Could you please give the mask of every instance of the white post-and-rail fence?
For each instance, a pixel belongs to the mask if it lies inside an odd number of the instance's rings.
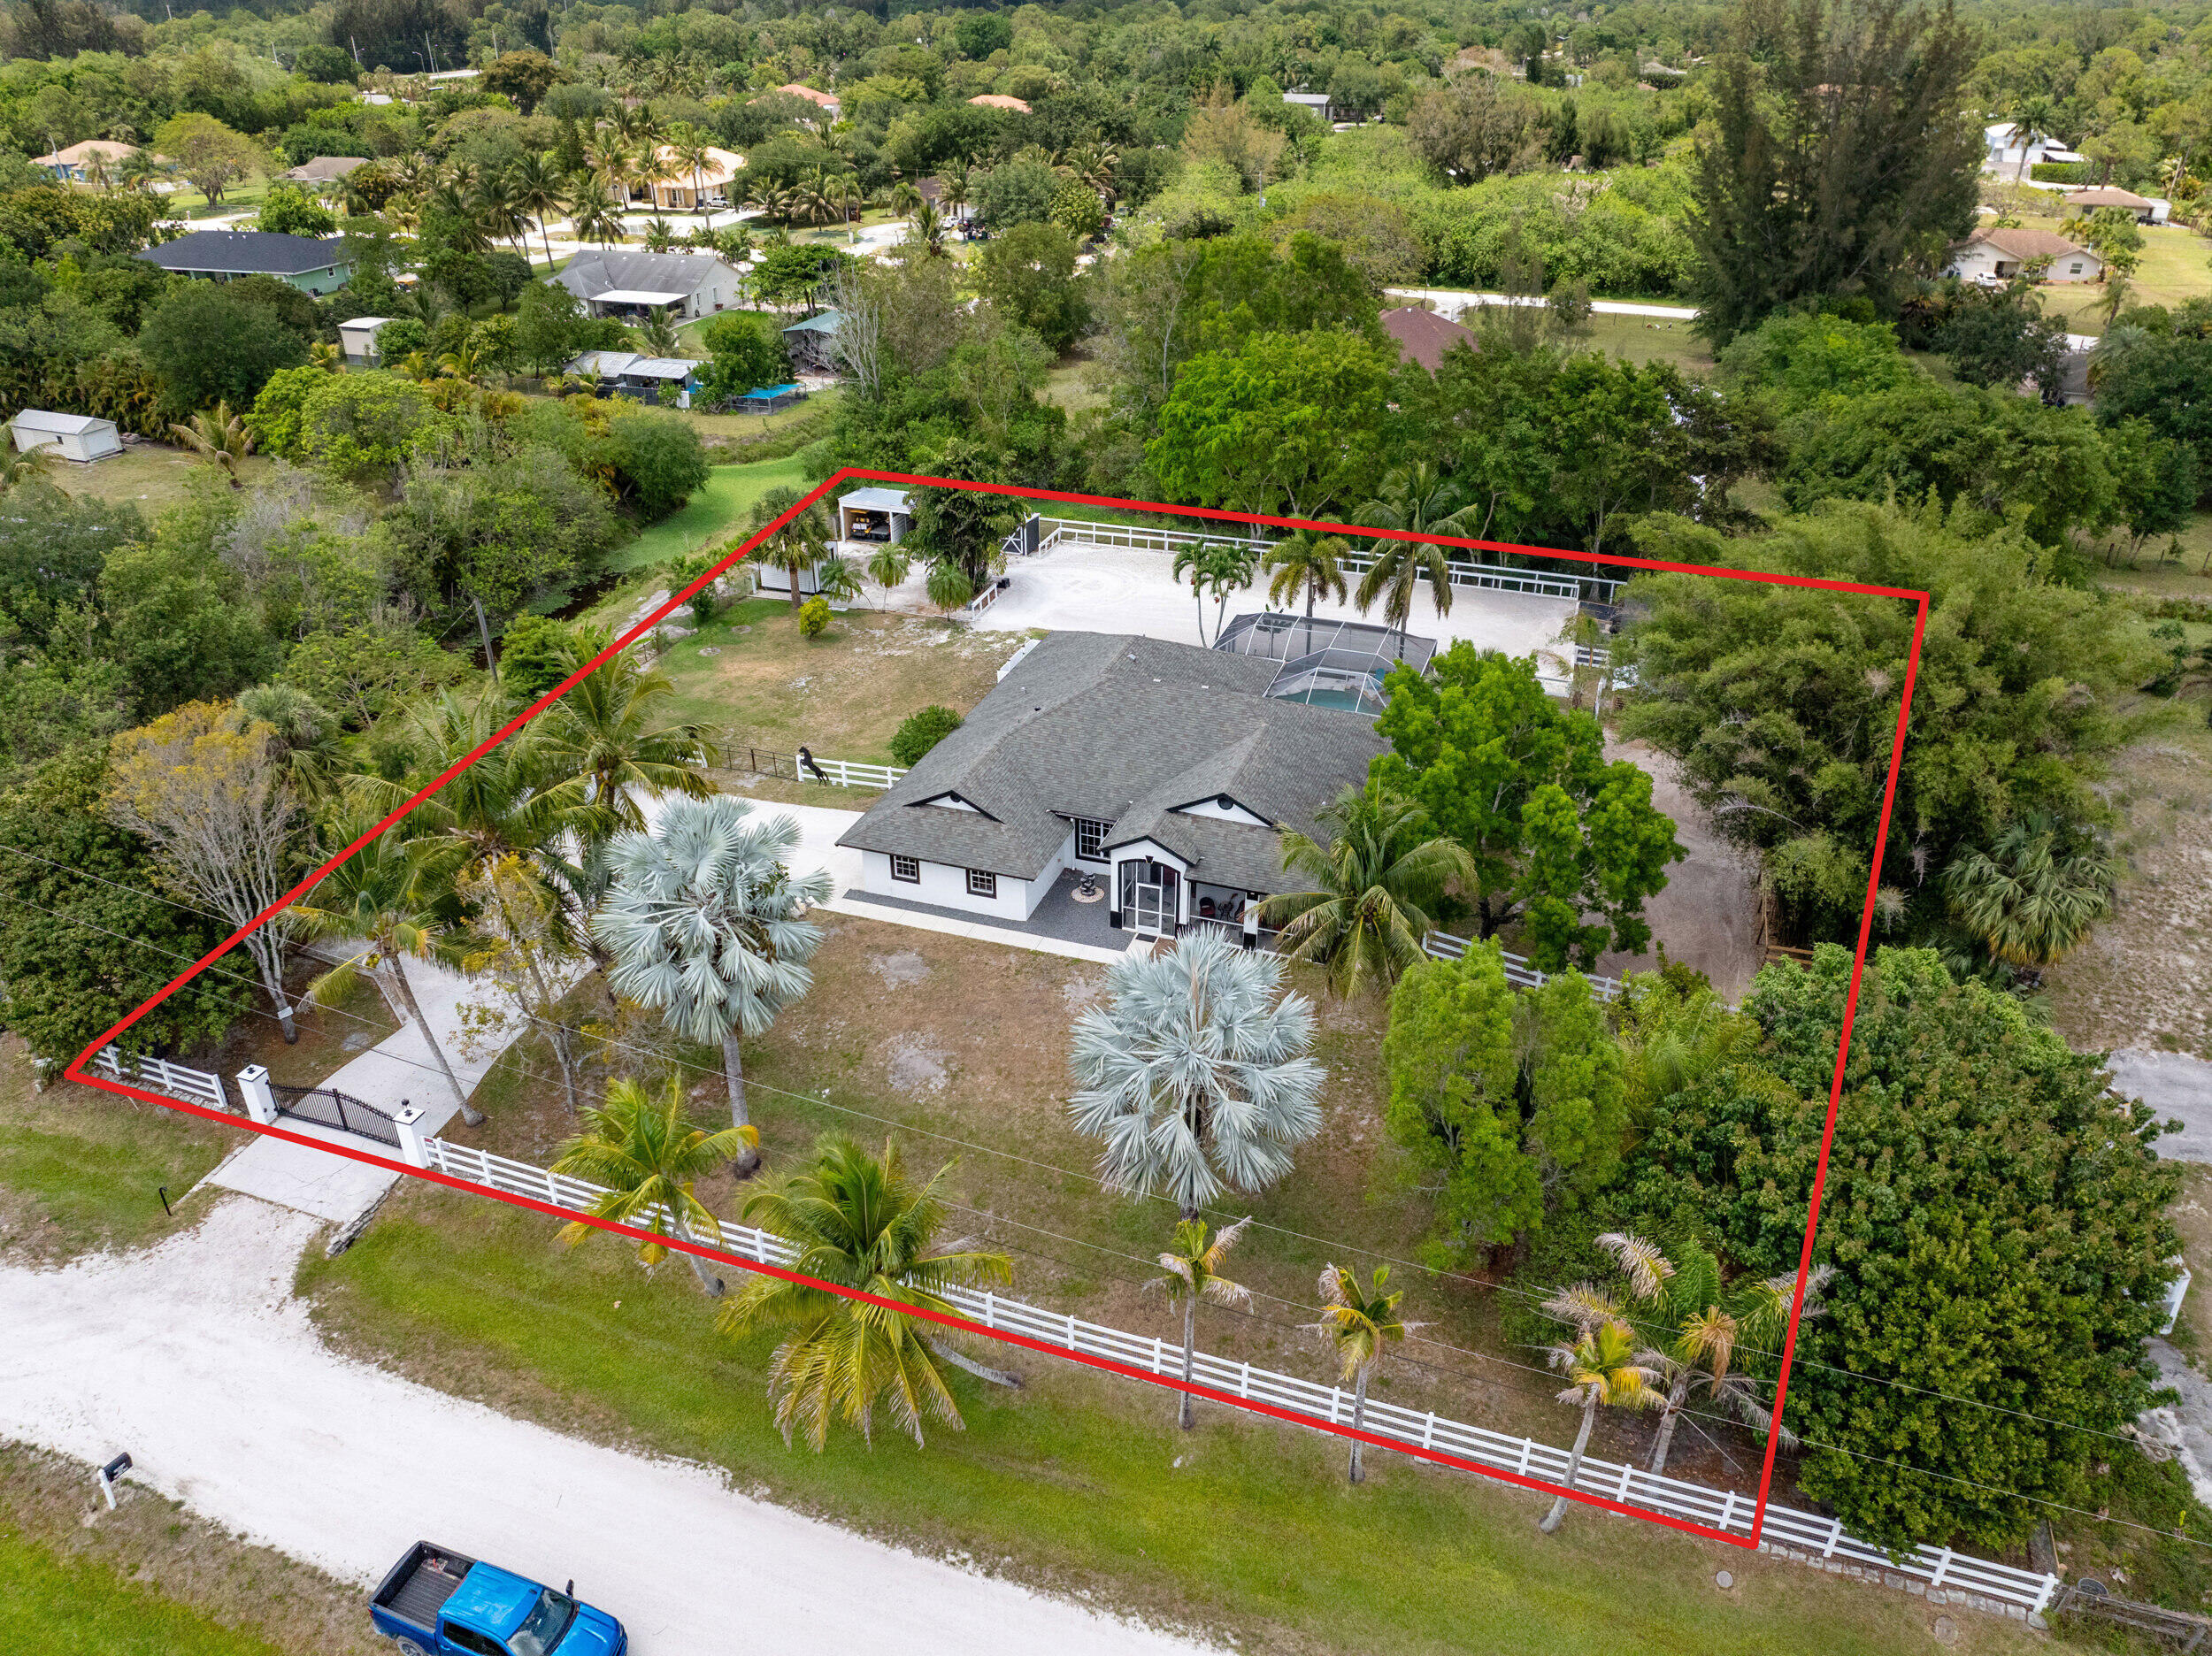
[[[1509,982],[1520,988],[1541,988],[1554,975],[1535,967],[1525,957],[1502,949],[1504,973]],[[1471,940],[1432,931],[1425,935],[1423,945],[1425,952],[1435,959],[1452,961],[1462,959],[1471,944]],[[1594,994],[1605,1001],[1616,1000],[1623,992],[1619,980],[1595,974],[1584,974]]]
[[[908,773],[903,767],[818,757],[809,754],[804,761],[794,754],[733,744],[723,748],[733,769],[739,755],[746,759],[745,769],[752,773],[790,780],[818,782],[835,786],[885,790]]]
[[[127,1060],[119,1048],[111,1045],[103,1049],[94,1062],[94,1067],[112,1080],[138,1085],[174,1097],[228,1112],[234,1109],[219,1075],[194,1070],[150,1056]]]
[[[1835,1571],[1979,1598],[1990,1608],[2018,1616],[2038,1614],[2048,1606],[2061,1583],[2056,1576],[2016,1568],[1941,1548],[1920,1546],[1901,1559],[1844,1532],[1840,1520],[1769,1506],[1761,1545]],[[1182,1354],[1179,1341],[1112,1329],[994,1292],[954,1287],[941,1292],[959,1312],[987,1329],[1017,1334],[1052,1347],[1114,1361],[1171,1380],[1180,1380]],[[1570,1453],[1555,1445],[1511,1436],[1369,1398],[1362,1429],[1413,1449],[1440,1452],[1494,1469],[1556,1484],[1564,1480]],[[1576,1484],[1577,1491],[1747,1537],[1757,1502],[1752,1496],[1647,1473],[1633,1467],[1586,1457]],[[522,1196],[568,1212],[588,1214],[604,1190],[594,1184],[435,1138],[418,1140],[422,1167],[491,1191]],[[1194,1361],[1193,1379],[1242,1399],[1265,1404],[1320,1427],[1349,1425],[1353,1397],[1348,1390],[1200,1353]],[[721,1246],[741,1259],[787,1267],[796,1254],[789,1244],[762,1230],[723,1221],[719,1225]]]
[[[1036,551],[1039,555],[1064,542],[1171,552],[1206,544],[1240,545],[1262,554],[1273,541],[1258,534],[1194,533],[1054,518],[1041,518]],[[1477,561],[1463,548],[1447,559],[1452,586],[1514,592],[1576,601],[1614,602],[1622,580],[1603,578],[1570,576]],[[1375,562],[1355,540],[1352,551],[1339,560],[1347,573],[1364,573]],[[1007,540],[1010,549],[1016,549],[1017,535]]]

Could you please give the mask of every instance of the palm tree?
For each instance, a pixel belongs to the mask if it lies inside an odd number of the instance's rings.
[[[677,326],[666,308],[651,310],[636,328],[641,339],[656,356],[676,357],[682,350],[682,341]]]
[[[1250,586],[1257,552],[1247,542],[1204,540],[1187,545],[1177,553],[1172,566],[1172,576],[1179,584],[1187,578],[1198,608],[1200,644],[1207,643],[1203,621],[1203,601],[1210,589],[1217,600],[1216,637],[1217,640],[1228,596]]]
[[[1653,1384],[1655,1375],[1640,1361],[1632,1330],[1617,1317],[1608,1316],[1583,1324],[1571,1342],[1553,1345],[1547,1353],[1548,1364],[1566,1376],[1569,1384],[1555,1395],[1560,1402],[1582,1407],[1582,1420],[1570,1458],[1563,1486],[1568,1491],[1575,1486],[1599,1407],[1652,1409],[1663,1402]],[[1554,1533],[1563,1521],[1569,1499],[1563,1491],[1539,1526],[1543,1533]]]
[[[941,199],[946,207],[952,210],[956,218],[964,216],[963,212],[972,189],[972,173],[964,162],[945,170],[941,175]]]
[[[693,182],[692,204],[694,211],[703,216],[705,211],[703,179],[704,171],[712,164],[711,148],[705,135],[694,127],[683,126],[674,130],[669,148],[670,159],[676,165],[689,172]]]
[[[705,771],[719,756],[710,728],[672,713],[665,706],[675,694],[675,686],[662,671],[641,666],[634,652],[617,654],[572,686],[533,728],[541,731],[539,759],[547,776],[565,778],[546,787],[544,797],[556,809],[587,806],[594,821],[587,837],[642,830],[648,825],[641,802],[655,796],[675,794],[704,800],[716,792]],[[588,660],[607,641],[603,632],[585,632],[574,643],[577,661]]]
[[[1659,1295],[1655,1318],[1670,1330],[1663,1345],[1641,1353],[1640,1360],[1655,1373],[1663,1387],[1661,1417],[1648,1468],[1655,1476],[1664,1473],[1674,1430],[1693,1391],[1698,1389],[1754,1430],[1764,1434],[1772,1418],[1764,1387],[1732,1366],[1740,1348],[1764,1353],[1780,1339],[1788,1322],[1796,1285],[1793,1272],[1731,1287],[1721,1284],[1717,1261],[1703,1248],[1690,1243],[1677,1250],[1682,1260]],[[1816,1318],[1824,1308],[1820,1297],[1834,1269],[1824,1264],[1809,1274],[1801,1315]],[[1794,1438],[1785,1427],[1780,1437],[1785,1447],[1793,1444]]]
[[[486,1120],[461,1089],[407,974],[405,958],[457,961],[459,953],[437,908],[438,891],[401,840],[396,827],[375,838],[327,874],[288,911],[305,940],[349,939],[366,945],[361,951],[322,974],[309,985],[308,997],[320,1004],[335,1004],[346,998],[365,970],[397,1000],[413,1021],[453,1094],[466,1124],[478,1127]],[[380,818],[357,810],[345,815],[334,831],[336,844],[350,843]]]
[[[1386,622],[1401,632],[1407,631],[1418,580],[1425,574],[1438,615],[1448,614],[1452,601],[1448,548],[1409,538],[1375,542],[1374,563],[1362,578],[1354,600],[1363,613],[1382,600]],[[1359,509],[1358,517],[1371,526],[1406,533],[1464,534],[1467,509],[1459,508],[1456,487],[1426,460],[1395,469],[1386,476],[1378,496]]]
[[[772,1359],[771,1384],[777,1395],[775,1419],[787,1443],[799,1430],[816,1451],[822,1451],[833,1417],[856,1427],[872,1442],[873,1409],[882,1400],[898,1427],[921,1445],[926,1415],[959,1430],[964,1423],[938,1360],[997,1384],[1018,1386],[1018,1377],[978,1364],[932,1333],[925,1320],[806,1283],[757,1276],[723,1307],[718,1324],[734,1337],[769,1328],[788,1330]],[[936,1245],[946,1211],[938,1190],[953,1163],[918,1187],[908,1177],[897,1140],[887,1138],[880,1161],[842,1135],[822,1140],[814,1169],[745,1202],[744,1219],[795,1246],[791,1269],[803,1276],[922,1312],[953,1312],[943,1291],[951,1286],[1002,1286],[1011,1281],[1011,1260],[1002,1254]]]
[[[530,212],[521,204],[517,188],[508,179],[492,174],[480,180],[467,197],[471,214],[488,234],[506,241],[520,251]]]
[[[621,241],[626,234],[620,209],[600,178],[589,178],[574,186],[567,204],[572,234],[580,241],[595,242],[605,248]]]
[[[750,1125],[709,1131],[688,1120],[680,1077],[672,1074],[657,1094],[628,1078],[611,1082],[603,1106],[584,1111],[584,1131],[562,1145],[550,1170],[608,1187],[588,1211],[595,1216],[692,1242],[697,1230],[718,1240],[719,1222],[695,1193],[695,1182],[757,1147],[758,1134]],[[726,1285],[704,1258],[687,1252],[685,1256],[709,1297],[722,1298]],[[656,1240],[640,1244],[639,1258],[649,1266],[657,1263],[669,1251]],[[593,1230],[579,1220],[563,1228],[562,1239],[572,1246]]]
[[[1248,1216],[1221,1230],[1209,1244],[1209,1228],[1202,1220],[1189,1216],[1178,1223],[1170,1248],[1157,1256],[1165,1275],[1147,1280],[1146,1288],[1166,1293],[1171,1307],[1179,1308],[1183,1317],[1183,1358],[1178,1423],[1186,1431],[1194,1427],[1194,1401],[1190,1391],[1194,1368],[1194,1313],[1200,1300],[1241,1308],[1249,1305],[1249,1290],[1219,1274],[1226,1258],[1252,1220]]]
[[[789,602],[795,613],[803,604],[801,588],[803,573],[819,565],[829,555],[829,543],[833,538],[832,523],[818,502],[795,517],[749,556],[788,575]],[[782,514],[801,498],[799,491],[784,486],[768,492],[753,508],[749,518],[750,526],[757,530]]]
[[[2041,93],[2028,93],[2016,99],[2008,113],[2011,122],[2010,135],[2022,148],[2022,155],[2016,169],[2016,184],[2023,180],[2027,165],[2027,150],[2035,136],[2045,132],[2055,119],[2056,108],[2051,98]]]
[[[53,444],[42,444],[27,450],[19,450],[10,442],[0,446],[0,495],[30,481],[50,480],[56,465],[56,449]]]
[[[935,204],[926,200],[919,203],[912,214],[909,240],[922,248],[927,257],[945,257],[945,223]]]
[[[720,794],[669,801],[656,832],[629,831],[615,836],[607,849],[612,884],[589,929],[615,959],[608,980],[616,993],[655,1011],[682,1039],[720,1046],[733,1126],[749,1125],[740,1048],[741,1037],[761,1038],[781,1010],[805,993],[812,980],[807,963],[821,942],[821,929],[798,917],[807,907],[829,901],[833,889],[825,872],[794,878],[787,865],[799,843],[799,826],[788,816],[748,823],[749,801]],[[758,1162],[753,1156],[740,1162],[746,1172]]]
[[[1363,1287],[1356,1272],[1330,1264],[1324,1268],[1317,1285],[1324,1309],[1314,1329],[1340,1361],[1341,1378],[1356,1384],[1351,1429],[1356,1433],[1362,1429],[1369,1380],[1388,1346],[1402,1343],[1409,1332],[1426,1325],[1404,1322],[1398,1311],[1404,1293],[1386,1292],[1391,1269],[1386,1264],[1375,1268],[1371,1286]],[[1351,1440],[1348,1481],[1356,1484],[1363,1482],[1362,1442],[1356,1437]]]
[[[472,384],[476,382],[483,368],[483,351],[473,341],[464,339],[452,349],[442,354],[438,360],[440,374]]]
[[[1071,1032],[1070,1115],[1078,1131],[1102,1141],[1099,1170],[1108,1187],[1134,1197],[1166,1193],[1189,1219],[1229,1188],[1249,1193],[1266,1188],[1291,1170],[1291,1152],[1319,1131],[1322,1069],[1308,1055],[1313,1038],[1313,1008],[1302,994],[1277,995],[1282,970],[1277,956],[1242,950],[1215,932],[1186,938],[1167,953],[1118,960],[1108,970],[1105,1002],[1083,1012]]]
[[[893,186],[889,198],[889,206],[894,215],[900,218],[910,218],[925,202],[919,189],[910,180],[901,180]]]
[[[893,590],[904,583],[911,571],[911,558],[898,545],[887,541],[877,547],[867,560],[866,570],[869,579],[881,588],[887,608]]]
[[[169,429],[180,442],[213,463],[225,472],[234,490],[242,487],[237,470],[240,461],[252,454],[255,443],[242,415],[232,413],[227,401],[219,401],[213,409],[192,416],[188,424],[173,424]]]
[[[1331,833],[1325,845],[1296,830],[1282,834],[1282,865],[1312,881],[1312,889],[1266,898],[1263,912],[1269,920],[1282,922],[1281,943],[1287,959],[1325,963],[1333,993],[1347,999],[1371,982],[1387,983],[1424,957],[1423,942],[1433,926],[1427,905],[1453,881],[1470,886],[1479,878],[1473,859],[1457,842],[1433,835],[1424,809],[1371,779],[1363,789],[1348,788],[1317,816]]]
[[[1347,598],[1347,582],[1340,562],[1351,549],[1343,537],[1298,529],[1285,540],[1271,544],[1262,556],[1262,568],[1272,575],[1269,591],[1270,602],[1279,605],[1293,602],[1302,590],[1307,618],[1311,619],[1317,598],[1333,594],[1339,603]]]
[[[523,154],[511,169],[509,178],[517,210],[537,218],[549,270],[554,263],[549,242],[549,218],[566,212],[566,186],[542,153],[532,152]]]
[[[1969,847],[1955,855],[1943,875],[1943,886],[1952,913],[1997,959],[2017,968],[2039,969],[2053,964],[2083,939],[2094,922],[2109,913],[2115,875],[2111,860],[2094,844],[2077,847],[2074,837],[2047,815],[2026,817],[2007,828],[1988,852]]]

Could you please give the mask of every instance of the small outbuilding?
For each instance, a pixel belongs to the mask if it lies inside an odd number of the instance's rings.
[[[864,487],[840,497],[838,503],[839,539],[848,541],[896,544],[903,540],[912,525],[912,509],[907,494],[893,487]]]
[[[35,410],[23,410],[9,424],[18,453],[50,447],[62,458],[85,464],[123,451],[116,422],[108,419]]]
[[[1477,347],[1476,336],[1470,329],[1428,310],[1413,306],[1382,311],[1379,319],[1383,329],[1396,343],[1402,361],[1417,363],[1432,373],[1438,372],[1446,351],[1459,342]]]
[[[2102,208],[2114,207],[2126,211],[2139,226],[2163,222],[2165,215],[2160,211],[2160,203],[2124,189],[2108,187],[2085,189],[2070,193],[2065,199],[2069,210],[2085,215]]]
[[[340,339],[345,359],[349,365],[373,366],[380,360],[377,341],[379,332],[392,319],[380,317],[360,317],[341,323],[339,326]]]

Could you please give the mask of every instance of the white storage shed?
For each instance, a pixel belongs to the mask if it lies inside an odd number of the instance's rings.
[[[108,419],[35,410],[23,410],[9,423],[17,451],[25,452],[42,447],[51,447],[61,457],[78,463],[89,463],[123,451],[117,424]]]
[[[355,365],[374,365],[379,360],[377,335],[391,318],[377,317],[360,317],[341,323],[339,329],[341,341],[346,362]]]

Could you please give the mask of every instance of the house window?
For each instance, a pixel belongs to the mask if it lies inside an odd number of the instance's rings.
[[[1075,820],[1076,854],[1079,859],[1102,862],[1107,860],[1102,851],[1103,836],[1111,825],[1107,823],[1079,818]]]
[[[966,890],[969,894],[987,899],[995,899],[997,894],[997,881],[995,874],[971,869],[966,870]]]
[[[2070,273],[2078,275],[2081,273],[2084,267],[2081,262],[2077,261],[2070,266]]]
[[[894,880],[910,883],[919,883],[919,861],[914,857],[894,855],[889,858],[891,877]]]

